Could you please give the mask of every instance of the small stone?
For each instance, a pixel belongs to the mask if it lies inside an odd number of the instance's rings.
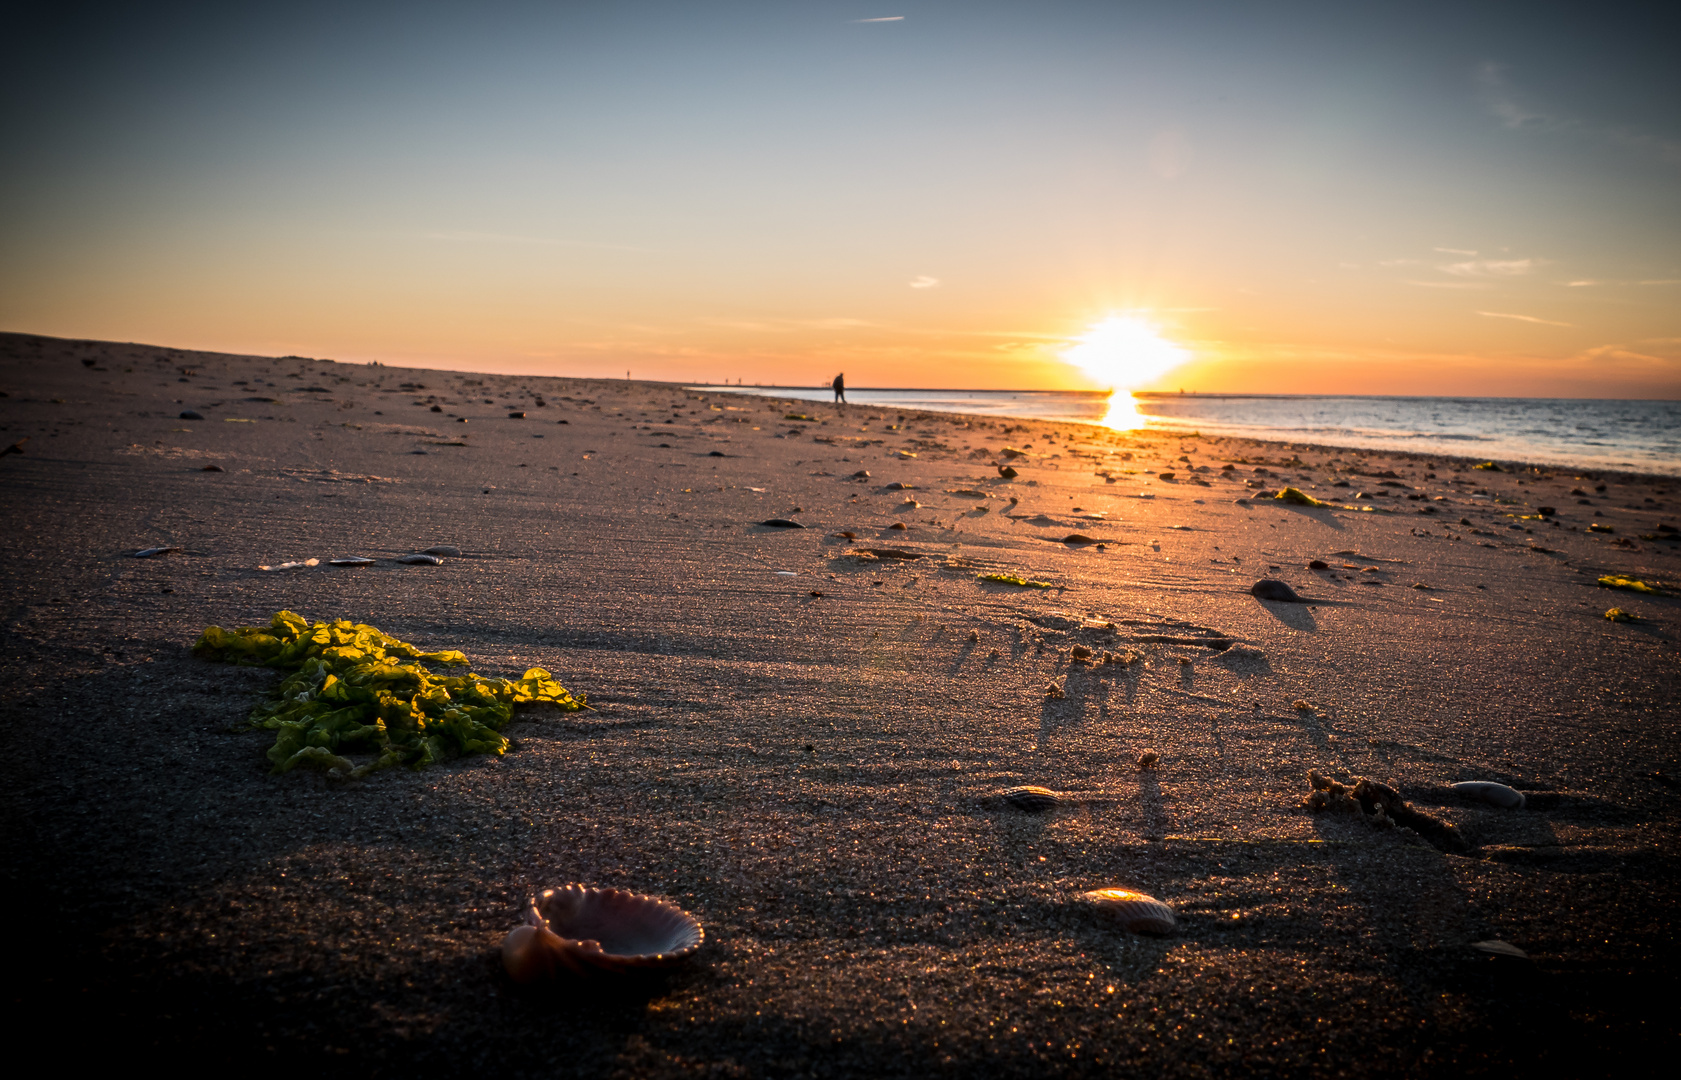
[[[1323,570],[1328,569],[1328,564],[1322,560],[1314,559],[1308,565],[1309,568],[1315,570]]]
[[[1092,658],[1093,654],[1093,650],[1087,646],[1078,644],[1071,647],[1070,654],[1073,660],[1088,660]]]
[[[1254,584],[1249,592],[1258,599],[1275,602],[1300,603],[1306,602],[1293,589],[1284,582],[1274,579],[1261,579]]]
[[[179,415],[179,419],[186,420],[204,420],[203,415],[196,411],[191,409],[187,409],[182,411]]]
[[[1159,754],[1153,751],[1144,751],[1139,754],[1136,760],[1137,768],[1141,771],[1151,770],[1156,768],[1160,761]]]
[[[766,527],[796,529],[805,529],[804,524],[784,518],[772,518],[759,523]]]

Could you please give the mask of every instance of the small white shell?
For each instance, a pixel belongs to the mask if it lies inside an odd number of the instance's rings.
[[[377,561],[375,559],[357,556],[329,560],[329,565],[340,567],[351,567],[371,565]]]
[[[1118,920],[1125,929],[1138,933],[1168,934],[1174,932],[1176,920],[1172,909],[1160,901],[1146,894],[1119,888],[1106,888],[1082,893],[1080,899],[1096,904],[1102,911]]]
[[[697,920],[672,904],[649,896],[611,888],[597,888],[574,884],[543,891],[528,902],[525,924],[508,933],[503,945],[504,966],[515,981],[530,982],[555,975],[563,969],[581,974],[589,967],[611,971],[664,967],[680,962],[700,948],[705,934]]]
[[[1471,948],[1492,955],[1509,957],[1519,959],[1529,959],[1528,954],[1520,948],[1499,939],[1490,939],[1471,943]]]
[[[301,561],[292,561],[274,565],[260,565],[256,568],[260,571],[281,571],[302,568],[316,567],[320,561],[316,557]]]
[[[443,560],[431,554],[411,554],[396,558],[394,561],[401,564],[414,565],[441,565]]]
[[[1509,809],[1522,809],[1525,805],[1526,799],[1522,793],[1506,785],[1495,782],[1483,781],[1469,781],[1452,784],[1450,789],[1462,797]]]

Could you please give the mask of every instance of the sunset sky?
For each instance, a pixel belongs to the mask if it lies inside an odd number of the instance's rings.
[[[622,3],[49,7],[10,15],[0,115],[8,155],[0,180],[0,329],[211,349],[510,372],[815,385],[844,370],[852,386],[1063,388],[1124,384],[1203,391],[1681,397],[1681,24],[1652,5],[939,2]],[[1171,350],[1174,365],[1134,377],[1064,358],[1093,327],[1113,317]]]

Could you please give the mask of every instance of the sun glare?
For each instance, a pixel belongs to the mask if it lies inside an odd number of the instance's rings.
[[[1128,429],[1141,426],[1145,420],[1138,412],[1131,392],[1187,361],[1190,355],[1183,348],[1163,338],[1154,326],[1136,316],[1113,316],[1095,325],[1061,356],[1064,360],[1080,368],[1095,381],[1106,383],[1115,391],[1103,423],[1111,428]]]

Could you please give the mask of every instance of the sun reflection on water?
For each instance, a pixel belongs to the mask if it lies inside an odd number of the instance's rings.
[[[1101,425],[1117,431],[1130,431],[1146,426],[1147,418],[1138,411],[1136,398],[1128,391],[1116,391],[1110,396],[1107,411],[1100,421]]]

